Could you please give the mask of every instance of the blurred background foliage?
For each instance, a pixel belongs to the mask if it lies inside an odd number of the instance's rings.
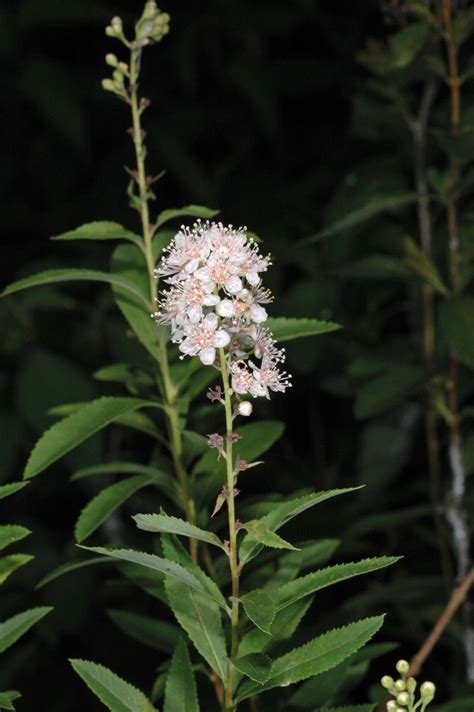
[[[184,0],[162,6],[172,17],[172,33],[146,62],[143,83],[153,104],[146,116],[150,168],[166,171],[157,186],[159,208],[197,203],[220,209],[224,222],[244,224],[261,236],[276,260],[268,284],[276,294],[279,315],[313,317],[341,322],[344,331],[291,345],[287,358],[295,379],[291,394],[257,406],[258,415],[285,421],[286,434],[266,457],[266,465],[248,480],[253,493],[363,484],[367,487],[341,504],[340,500],[299,521],[296,535],[342,539],[338,560],[385,554],[404,554],[404,561],[372,578],[370,585],[345,584],[329,596],[321,593],[299,636],[300,642],[339,621],[343,600],[351,615],[389,611],[368,676],[368,659],[353,661],[344,688],[338,690],[339,674],[316,677],[312,708],[325,701],[324,683],[339,703],[350,690],[354,702],[367,700],[367,687],[392,668],[394,659],[415,654],[448,599],[456,568],[448,536],[443,564],[434,524],[425,444],[421,283],[406,260],[407,236],[419,243],[412,136],[399,97],[416,113],[426,72],[442,74],[445,54],[435,46],[430,67],[414,61],[427,37],[420,32],[385,46],[388,38],[408,21],[401,2],[310,0],[277,1],[213,0],[198,4]],[[129,19],[141,11],[142,1],[70,0],[3,0],[0,10],[1,166],[2,284],[35,271],[67,264],[107,269],[107,250],[99,243],[48,243],[48,237],[92,220],[112,219],[134,229],[136,217],[127,208],[125,164],[132,161],[126,109],[100,89],[105,53],[111,49],[102,29],[114,14]],[[55,610],[31,635],[2,658],[0,687],[20,687],[25,693],[19,709],[78,712],[95,708],[95,702],[65,662],[68,657],[98,659],[147,690],[160,663],[160,651],[127,638],[105,610],[127,607],[144,614],[164,616],[164,607],[124,580],[118,582],[107,565],[72,573],[35,592],[34,587],[51,568],[74,557],[73,522],[96,486],[92,481],[70,483],[67,476],[73,469],[113,458],[119,447],[139,462],[146,437],[115,426],[86,443],[2,506],[0,520],[20,522],[34,531],[28,548],[36,559],[14,576],[0,599],[1,620],[27,605],[55,605]],[[40,433],[55,419],[47,411],[57,404],[88,400],[103,392],[102,384],[89,376],[104,364],[128,360],[140,366],[144,355],[115,310],[110,291],[99,286],[77,286],[58,289],[49,286],[0,301],[0,483],[19,478],[28,453]],[[429,136],[430,190],[441,193],[450,149],[466,158],[462,230],[468,290],[473,216],[467,201],[473,182],[468,163],[474,144],[446,148],[449,123],[449,94],[440,78]],[[445,712],[466,712],[474,706],[474,687],[466,684],[460,617],[452,623],[425,667],[424,676],[437,682],[442,702],[460,697]],[[460,317],[464,356],[459,375],[460,400],[467,407],[474,390],[474,333],[468,305]],[[437,271],[434,279],[449,283],[443,208],[437,205],[433,230]],[[104,527],[105,541],[120,542],[131,506]],[[465,460],[469,478],[474,468],[474,436],[466,407]],[[448,328],[436,333],[439,374],[444,373],[449,343]],[[449,435],[441,433],[442,504],[451,478],[445,453]],[[472,130],[472,83],[465,82],[465,130]],[[199,432],[208,408],[203,399],[196,401],[192,426]],[[472,517],[474,488],[469,482],[465,509]],[[290,709],[308,709],[302,695],[289,701]],[[442,418],[444,377],[439,375],[440,411]]]

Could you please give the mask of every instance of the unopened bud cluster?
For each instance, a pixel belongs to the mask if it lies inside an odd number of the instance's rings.
[[[424,712],[429,703],[434,699],[436,688],[432,682],[424,682],[419,689],[419,697],[418,702],[415,694],[417,683],[414,678],[408,676],[410,667],[408,661],[404,660],[399,660],[396,665],[396,670],[400,676],[397,680],[388,675],[383,676],[381,680],[381,685],[395,698],[387,702],[386,708],[388,712]]]

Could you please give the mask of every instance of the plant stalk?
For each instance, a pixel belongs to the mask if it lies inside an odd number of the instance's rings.
[[[451,500],[448,510],[448,520],[452,528],[457,562],[457,572],[459,580],[465,579],[471,565],[470,542],[471,535],[464,506],[464,501],[466,474],[463,459],[463,448],[458,399],[458,360],[456,354],[452,352],[450,363],[449,392],[450,431],[449,459],[452,475]],[[449,80],[451,104],[451,132],[453,136],[459,136],[461,124],[461,98],[457,51],[453,30],[452,15],[452,0],[442,0],[441,7],[449,71]],[[460,175],[459,161],[451,157],[449,171],[449,183],[447,207],[447,217],[451,279],[454,296],[458,296],[461,291],[461,280],[458,235],[458,212],[456,194],[457,185]],[[465,621],[463,640],[466,659],[467,678],[469,682],[474,682],[474,631],[471,620],[470,603],[466,602],[463,609]]]
[[[140,203],[139,211],[141,219],[143,239],[143,249],[146,261],[149,278],[151,307],[153,311],[157,296],[157,281],[155,277],[155,262],[153,254],[153,241],[154,227],[150,223],[150,218],[148,201],[149,197],[145,164],[146,151],[143,140],[143,130],[141,124],[141,114],[143,110],[139,105],[138,96],[138,80],[140,72],[141,48],[132,45],[130,67],[130,102],[133,126],[133,140],[135,148],[137,171],[136,181],[138,186]],[[167,351],[165,342],[159,338],[157,358],[160,365],[166,405],[167,424],[171,451],[174,466],[179,485],[181,502],[188,521],[194,524],[195,518],[194,505],[190,497],[188,476],[183,461],[183,449],[182,436],[176,390],[171,378]],[[197,540],[190,539],[190,553],[193,561],[197,562]]]
[[[231,635],[231,660],[237,656],[239,642],[238,635],[239,607],[239,571],[237,551],[237,531],[235,515],[235,497],[234,493],[235,483],[235,476],[233,458],[233,449],[231,436],[233,432],[232,395],[229,383],[228,366],[224,349],[220,348],[219,353],[220,363],[224,393],[226,424],[226,449],[227,499],[229,537],[229,560],[232,584]],[[225,688],[224,705],[225,712],[231,712],[235,709],[232,699],[233,675],[233,668],[230,664]]]

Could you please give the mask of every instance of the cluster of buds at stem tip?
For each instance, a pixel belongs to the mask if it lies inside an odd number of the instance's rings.
[[[419,689],[419,700],[416,699],[416,694],[417,681],[412,677],[408,676],[410,667],[408,661],[404,660],[399,660],[396,665],[396,669],[400,677],[394,680],[392,676],[386,675],[381,678],[381,685],[395,698],[388,701],[386,705],[387,712],[424,712],[429,703],[434,699],[436,689],[434,684],[428,681],[423,683]]]
[[[269,397],[271,392],[284,392],[291,384],[291,376],[278,368],[285,359],[284,349],[277,346],[270,331],[263,325],[269,316],[264,306],[273,300],[271,293],[261,285],[261,276],[271,264],[270,255],[262,255],[255,241],[247,235],[246,227],[235,229],[230,225],[226,227],[220,223],[198,222],[191,229],[183,226],[167,248],[155,274],[164,279],[169,287],[160,293],[157,312],[153,315],[158,323],[171,326],[171,340],[179,345],[182,356],[197,356],[203,364],[219,366],[218,350],[223,349],[227,362],[233,394],[239,402],[242,396]],[[252,409],[250,401],[245,400],[237,404],[234,414],[249,416]],[[211,399],[220,399],[212,393]]]

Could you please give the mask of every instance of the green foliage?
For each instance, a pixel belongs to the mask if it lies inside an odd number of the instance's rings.
[[[166,681],[164,708],[164,712],[178,712],[185,710],[191,712],[199,712],[200,708],[197,696],[196,684],[189,656],[186,645],[181,637],[178,642],[172,658]]]
[[[209,219],[217,215],[219,211],[210,209],[206,207],[197,205],[190,205],[175,209],[168,209],[161,212],[158,216],[156,224],[158,228],[168,221],[183,217],[189,216],[197,218]]]
[[[3,584],[9,576],[19,568],[31,561],[33,557],[31,555],[21,554],[12,554],[0,558],[0,584]]]
[[[4,692],[0,692],[0,709],[11,710],[15,710],[13,702],[21,697],[21,694],[17,691],[6,691]]]
[[[155,650],[171,654],[178,642],[179,638],[179,631],[177,627],[165,621],[160,621],[151,617],[131,612],[113,609],[107,611],[110,618],[122,632],[131,638]]]
[[[6,650],[29,630],[34,625],[51,611],[52,607],[38,607],[23,612],[12,617],[0,623],[0,653]]]
[[[85,224],[71,231],[55,236],[51,237],[52,240],[64,240],[68,241],[73,240],[111,240],[124,239],[129,240],[135,244],[141,245],[141,237],[127,230],[119,224],[111,221],[97,221]]]
[[[258,684],[263,684],[267,682],[271,674],[272,668],[272,662],[269,657],[261,653],[251,653],[247,655],[233,659],[232,664],[238,671]]]
[[[292,340],[297,338],[322,334],[335,331],[341,328],[340,324],[313,319],[299,318],[301,319],[292,318],[279,317],[267,319],[266,325],[278,342],[282,342]]]
[[[178,518],[169,516],[163,512],[159,514],[138,514],[133,517],[139,529],[151,532],[157,532],[175,534],[196,539],[224,549],[223,544],[217,536],[211,532],[205,531],[186,521]]]
[[[155,708],[142,692],[102,665],[85,660],[74,659],[69,661],[73,668],[89,688],[111,712],[155,712]]]
[[[241,597],[241,601],[245,611],[250,620],[261,630],[265,633],[271,634],[271,626],[274,620],[276,613],[275,604],[273,596],[261,589],[257,589],[248,593]]]
[[[25,527],[18,525],[4,525],[0,527],[0,550],[3,549],[11,544],[21,540],[28,536],[32,532]]]

